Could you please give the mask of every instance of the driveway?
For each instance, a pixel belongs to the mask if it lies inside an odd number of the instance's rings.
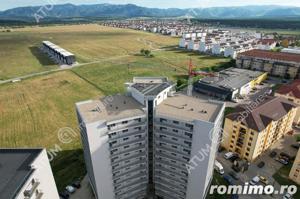
[[[85,176],[81,183],[81,188],[76,191],[75,193],[70,196],[70,199],[95,199],[94,195],[92,191],[92,189],[89,183],[88,177],[86,176]]]
[[[297,150],[289,146],[296,143],[294,135],[287,135],[282,139],[280,140],[272,146],[271,145],[270,149],[263,153],[263,155],[258,158],[250,165],[248,170],[244,173],[240,172],[238,174],[240,178],[238,181],[235,181],[237,185],[243,185],[247,182],[251,181],[252,178],[257,175],[262,175],[268,179],[270,185],[274,185],[275,190],[280,190],[280,186],[272,177],[283,165],[272,158],[269,155],[271,151],[276,151],[278,155],[279,153],[284,152],[292,156],[296,156]],[[233,171],[231,168],[233,163],[229,160],[225,160],[223,156],[227,152],[222,152],[217,154],[217,159],[223,166],[225,171],[224,175],[228,175],[229,171]],[[272,198],[281,199],[283,195],[275,195],[271,196],[263,195],[240,195],[239,198],[241,199],[245,199],[262,198],[260,199]],[[257,168],[257,164],[262,161],[266,162],[264,168]],[[300,133],[297,130],[296,134]]]

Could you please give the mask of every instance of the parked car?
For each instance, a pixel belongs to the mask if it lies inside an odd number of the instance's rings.
[[[226,182],[231,185],[235,184],[233,182],[233,178],[231,176],[227,175],[226,175],[223,177]]]
[[[259,176],[255,176],[255,178],[254,176],[250,182],[250,185],[255,185],[259,183],[260,181],[260,180]]]
[[[73,180],[72,186],[78,189],[82,188],[81,187],[81,183],[79,179],[74,181]]]
[[[263,168],[265,166],[265,162],[262,161],[257,164],[257,165],[259,168]]]
[[[269,182],[266,177],[260,175],[258,176],[259,178],[261,183],[265,184],[263,185],[268,185],[269,183]]]
[[[280,156],[288,158],[290,160],[293,158],[288,154],[283,152],[282,153],[281,151]]]
[[[76,188],[70,185],[69,184],[66,188],[67,191],[71,194],[73,194],[76,190]]]
[[[276,157],[277,153],[278,152],[273,151],[268,155],[272,158]]]
[[[300,147],[300,143],[296,143],[298,144],[292,144],[291,147],[297,149],[299,149]]]
[[[239,159],[239,156],[236,154],[235,154],[229,159],[232,163],[233,162]]]
[[[68,191],[66,190],[63,191],[59,193],[60,198],[65,199],[69,199],[70,196]]]
[[[233,179],[238,180],[239,180],[239,178],[238,174],[234,173],[236,172],[230,171],[229,174]]]
[[[289,162],[281,158],[276,158],[274,159],[282,164],[287,165],[288,165]]]
[[[224,173],[224,169],[221,163],[216,160],[214,165],[214,169],[221,175],[225,174]]]
[[[234,156],[234,154],[235,153],[229,152],[225,154],[224,157],[226,160],[227,160]]]

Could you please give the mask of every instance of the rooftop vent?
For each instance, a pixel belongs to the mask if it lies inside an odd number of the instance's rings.
[[[193,107],[192,109],[191,107],[190,111],[194,111]]]
[[[119,109],[118,105],[117,107],[116,105],[116,109]]]

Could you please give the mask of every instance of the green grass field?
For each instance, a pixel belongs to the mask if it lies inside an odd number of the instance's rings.
[[[178,43],[177,39],[141,32],[131,30],[117,29],[92,24],[90,25],[81,25],[59,26],[41,27],[14,29],[11,33],[0,32],[0,43],[4,46],[0,50],[1,61],[0,64],[0,80],[6,79],[22,75],[48,70],[57,67],[44,54],[40,53],[38,48],[43,40],[49,40],[72,52],[76,55],[77,59],[80,63],[95,61],[104,58],[138,52],[142,48],[159,48],[168,45],[174,45]]]
[[[152,49],[163,48],[177,45],[178,39],[147,33],[121,29],[116,29],[94,25],[84,25],[80,26],[63,26],[39,28],[27,28],[15,30],[11,33],[0,33],[0,43],[5,42],[8,47],[7,49],[0,48],[0,53],[7,56],[0,56],[0,79],[56,68],[44,55],[37,51],[33,54],[29,47],[39,45],[42,40],[50,40],[58,44],[76,54],[81,63],[113,58],[109,60],[86,65],[67,71],[62,71],[27,79],[17,83],[0,85],[0,147],[45,147],[49,150],[54,148],[57,143],[62,149],[51,163],[57,185],[60,190],[74,178],[83,177],[85,171],[79,134],[68,144],[63,144],[58,140],[57,133],[60,128],[67,127],[77,129],[77,122],[74,104],[79,101],[106,95],[124,92],[124,83],[132,80],[133,76],[166,76],[175,82],[178,78],[187,74],[187,66],[191,55],[195,67],[207,67],[218,66],[228,63],[229,59],[211,57],[173,50],[153,51],[154,57],[150,59],[136,54],[142,48]]]

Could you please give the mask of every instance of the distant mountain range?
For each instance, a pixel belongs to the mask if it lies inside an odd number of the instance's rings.
[[[184,9],[173,8],[167,9],[149,8],[137,6],[132,4],[122,5],[105,4],[87,5],[83,5],[64,4],[60,5],[56,5],[52,7],[48,7],[49,10],[40,6],[15,8],[0,12],[0,19],[33,19],[35,14],[44,15],[48,18],[74,18],[97,17],[124,17],[128,18],[137,17],[186,17],[188,16],[196,18],[215,19],[225,19],[258,18],[277,18],[290,17],[295,18],[300,17],[300,7],[272,6],[252,6],[230,7],[216,7],[206,8]],[[44,11],[44,14],[40,11]]]

